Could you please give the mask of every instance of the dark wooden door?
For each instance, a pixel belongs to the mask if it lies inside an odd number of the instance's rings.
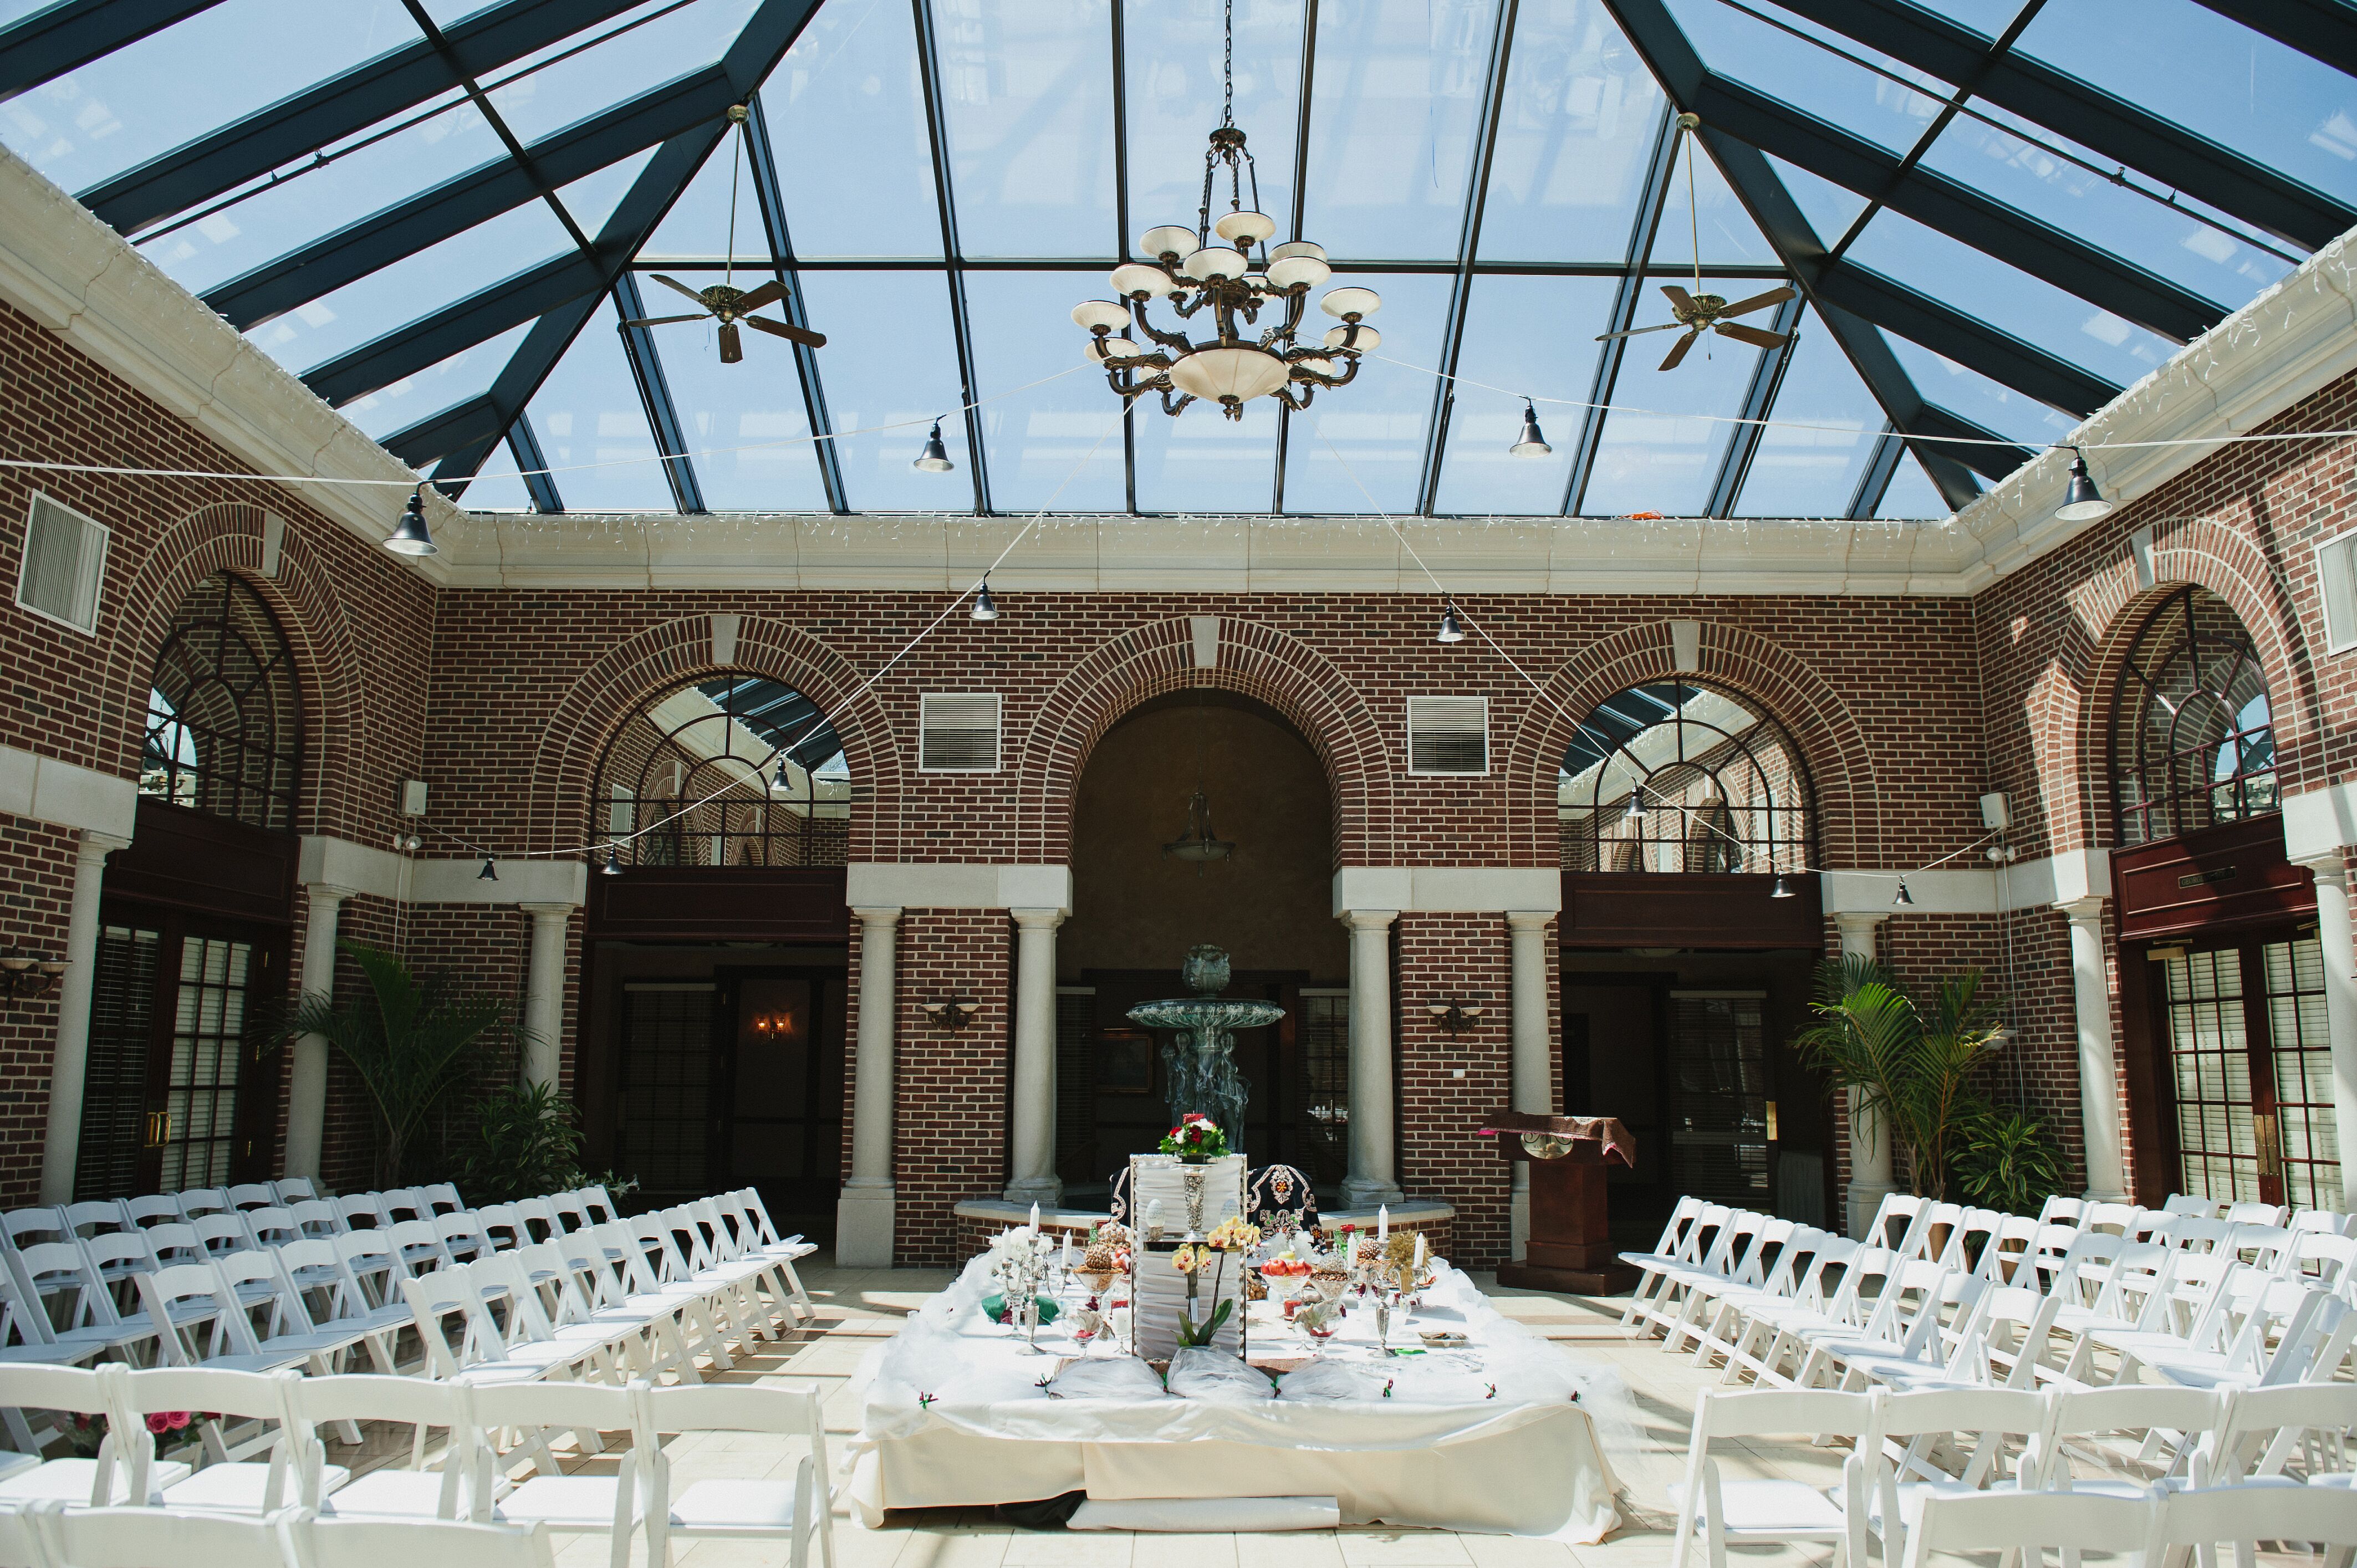
[[[619,1086],[617,1109],[616,1168],[640,1182],[642,1206],[705,1196],[712,1190],[721,1120],[716,1098],[717,985],[712,981],[626,982],[621,987],[618,1020]]]
[[[716,1185],[726,1188],[754,1186],[779,1223],[810,1233],[830,1227],[840,1184],[845,1046],[842,973],[819,970],[731,969],[718,972],[714,1037],[722,1054],[715,1076],[719,1146]]]
[[[1681,1193],[1767,1211],[1774,1208],[1775,1140],[1770,1110],[1775,1096],[1766,1035],[1767,993],[1763,991],[1677,990],[1668,992],[1668,1102],[1673,1183]]]

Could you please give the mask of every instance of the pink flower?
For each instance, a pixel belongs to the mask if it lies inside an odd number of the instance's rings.
[[[190,1424],[191,1415],[189,1412],[183,1411],[167,1412],[167,1421],[169,1429],[176,1431],[184,1429]]]
[[[160,1435],[170,1430],[169,1419],[167,1412],[150,1412],[145,1418],[146,1428],[151,1434]]]

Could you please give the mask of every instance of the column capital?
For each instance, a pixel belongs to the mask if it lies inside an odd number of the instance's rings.
[[[2341,848],[2336,847],[2329,852],[2306,858],[2296,859],[2292,863],[2309,869],[2318,884],[2347,887],[2349,884],[2346,855]]]
[[[94,829],[85,828],[80,833],[79,854],[85,858],[94,857],[102,858],[116,851],[129,847],[132,841],[128,836],[109,833]]]
[[[1542,931],[1557,918],[1558,911],[1543,909],[1532,910],[1510,910],[1504,912],[1506,922],[1512,929],[1518,931],[1529,930]]]
[[[1393,909],[1351,909],[1340,912],[1337,918],[1353,931],[1381,930],[1387,928],[1398,918],[1399,911]]]
[[[314,904],[328,903],[339,904],[359,896],[359,890],[345,885],[321,881],[314,881],[304,884],[306,892]]]
[[[1837,929],[1846,936],[1856,934],[1870,934],[1891,917],[1889,910],[1870,911],[1849,911],[1835,913],[1834,917]]]
[[[579,906],[564,902],[523,902],[514,906],[533,917],[536,921],[555,921],[568,918]]]
[[[1067,916],[1063,909],[1055,908],[1026,907],[1010,908],[1007,912],[1018,927],[1025,929],[1044,929],[1052,930],[1060,925]]]
[[[2084,897],[2057,902],[2050,907],[2066,915],[2072,924],[2091,926],[2100,929],[2103,911],[2107,900],[2101,895],[2092,895]]]
[[[905,911],[899,906],[877,907],[854,907],[851,912],[863,925],[891,927],[897,925]]]

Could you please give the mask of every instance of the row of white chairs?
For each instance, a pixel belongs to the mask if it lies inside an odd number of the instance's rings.
[[[73,1509],[53,1502],[0,1510],[0,1563],[8,1568],[182,1568],[193,1562],[213,1568],[381,1568],[387,1562],[423,1557],[444,1568],[554,1568],[548,1532],[535,1527],[319,1518],[314,1511],[293,1508],[263,1520],[145,1509]]]
[[[1921,1563],[1931,1552],[2063,1548],[2066,1564],[2088,1546],[2114,1552],[2141,1541],[2154,1568],[2175,1549],[2233,1541],[2245,1564],[2257,1539],[2357,1545],[2357,1501],[2346,1448],[2357,1419],[2357,1385],[2309,1384],[2262,1389],[2116,1388],[2077,1391],[1951,1388],[1913,1391],[1705,1390],[1696,1400],[1684,1481],[1672,1489],[1677,1513],[1672,1568],[1681,1568],[1698,1537],[1713,1568],[1723,1568],[1729,1545],[1834,1544],[1837,1560],[1863,1568],[1869,1542],[1880,1545],[1886,1563]],[[1851,1439],[1839,1486],[1821,1487],[1789,1478],[1728,1478],[1720,1461],[1733,1441],[1796,1434]],[[1955,1517],[1983,1520],[1975,1529],[2004,1532],[2002,1503],[2015,1504],[2032,1523],[2015,1535],[1955,1534],[1937,1522],[1942,1509],[1975,1497],[1996,1500]],[[2156,1434],[2190,1436],[2157,1477],[2134,1477],[2135,1444]],[[2041,1534],[2098,1502],[2109,1532]],[[2261,1501],[2184,1503],[2229,1492]]]
[[[291,1177],[276,1181],[22,1208],[0,1215],[0,1244],[13,1245],[22,1234],[90,1234],[95,1231],[190,1221],[203,1216],[265,1208],[289,1208],[299,1203],[326,1203],[339,1211],[371,1212],[380,1203],[415,1219],[466,1207],[451,1183],[339,1197],[323,1196],[309,1178]]]
[[[813,1385],[658,1386],[640,1379],[623,1385],[439,1381],[369,1375],[317,1377],[187,1369],[131,1369],[113,1365],[89,1370],[36,1368],[0,1369],[0,1399],[106,1417],[107,1434],[95,1459],[17,1460],[0,1471],[0,1509],[136,1510],[268,1520],[292,1506],[318,1520],[451,1522],[527,1527],[555,1534],[606,1536],[615,1568],[628,1563],[633,1539],[644,1541],[650,1563],[668,1563],[673,1541],[783,1539],[797,1568],[816,1534],[823,1561],[833,1563],[829,1472],[819,1393]],[[688,1433],[766,1434],[802,1446],[790,1479],[714,1478],[675,1487],[663,1440]],[[210,1424],[245,1422],[266,1432],[266,1460],[215,1464],[198,1470],[157,1456],[147,1418],[201,1410]],[[321,1431],[366,1420],[414,1427],[409,1465],[360,1476],[328,1461]],[[610,1474],[566,1474],[563,1462],[598,1450],[606,1434],[626,1434],[630,1444]]]

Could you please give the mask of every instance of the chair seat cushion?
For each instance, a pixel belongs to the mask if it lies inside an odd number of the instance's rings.
[[[0,1479],[0,1504],[53,1498],[88,1504],[96,1477],[95,1459],[67,1458],[45,1462],[34,1468],[17,1471]],[[166,1488],[188,1477],[190,1466],[178,1461],[156,1461],[151,1467],[151,1485]],[[113,1502],[127,1501],[127,1478],[120,1467],[115,1475]]]
[[[1724,1480],[1720,1490],[1725,1506],[1725,1527],[1730,1534],[1794,1535],[1819,1534],[1836,1539],[1846,1533],[1842,1510],[1818,1490],[1796,1480]],[[1673,1505],[1683,1506],[1684,1484],[1676,1483],[1669,1487]]]
[[[322,1517],[385,1517],[425,1519],[438,1516],[444,1477],[437,1472],[389,1469],[372,1472],[347,1483],[331,1497],[323,1498],[319,1511]]]
[[[515,1523],[543,1522],[560,1530],[609,1530],[615,1517],[618,1481],[613,1477],[552,1476],[530,1478],[500,1500],[493,1512],[500,1521]]]
[[[164,1506],[257,1512],[264,1508],[271,1465],[261,1462],[239,1462],[210,1465],[186,1479],[161,1489]],[[327,1464],[322,1470],[321,1489],[324,1494],[339,1488],[351,1479],[348,1467]],[[294,1481],[289,1477],[282,1489],[281,1505],[294,1501]]]
[[[670,1518],[673,1527],[686,1530],[786,1530],[794,1520],[794,1487],[791,1481],[743,1479],[708,1479],[694,1484],[673,1499]]]

